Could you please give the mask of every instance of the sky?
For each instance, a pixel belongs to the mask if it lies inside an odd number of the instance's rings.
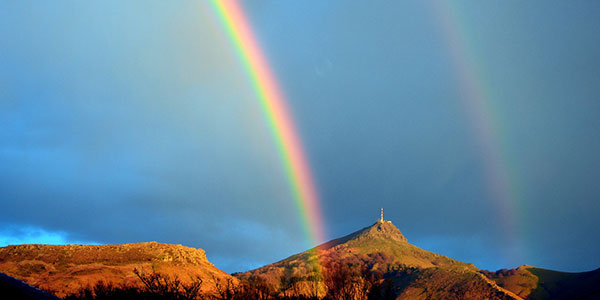
[[[600,4],[596,1],[406,1],[243,1],[243,11],[289,106],[316,182],[326,238],[334,239],[373,224],[383,206],[386,215],[414,245],[490,270],[528,265],[564,271],[588,271],[600,266],[600,119]],[[107,244],[155,241],[203,248],[211,262],[227,272],[244,271],[283,259],[314,246],[304,230],[275,141],[248,76],[214,8],[202,1],[0,1],[0,246],[25,243],[74,243]]]

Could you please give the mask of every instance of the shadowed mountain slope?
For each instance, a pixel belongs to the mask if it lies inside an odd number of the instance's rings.
[[[493,281],[482,275],[474,265],[458,261],[420,248],[409,243],[398,228],[388,221],[380,220],[374,224],[344,237],[330,241],[310,250],[297,254],[278,262],[248,272],[233,274],[239,278],[245,280],[260,278],[285,294],[324,295],[326,282],[342,268],[346,274],[356,274],[355,286],[365,287],[365,274],[379,274],[370,285],[383,287],[385,281],[392,284],[394,298],[401,299],[522,299],[516,295],[500,287]]]
[[[526,299],[534,300],[547,299],[600,299],[600,269],[588,272],[573,273],[561,272],[527,266],[518,267],[520,268],[507,270],[505,269],[494,272],[482,271],[486,276],[494,281],[500,286],[513,292]]]
[[[203,250],[178,245],[164,244],[150,242],[144,243],[113,245],[15,245],[0,248],[0,271],[24,281],[43,290],[50,291],[61,297],[73,293],[86,286],[93,285],[99,281],[130,284],[139,286],[141,283],[133,272],[134,268],[145,271],[155,271],[172,276],[176,276],[183,281],[190,281],[197,277],[201,278],[204,282],[203,288],[207,290],[211,289],[213,278],[221,280],[232,277],[224,272],[218,269],[208,261]]]

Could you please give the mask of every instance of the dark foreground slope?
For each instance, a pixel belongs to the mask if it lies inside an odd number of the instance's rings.
[[[0,272],[0,298],[4,299],[19,300],[59,300],[61,299],[38,289],[20,280]]]
[[[324,296],[332,286],[355,296],[364,296],[366,290],[380,289],[379,294],[389,298],[389,290],[396,299],[522,299],[511,292],[500,287],[493,281],[482,275],[475,266],[424,250],[409,243],[399,230],[390,221],[378,221],[373,225],[339,239],[333,240],[315,248],[280,261],[248,272],[233,274],[244,281],[259,277],[284,294],[292,295],[299,294]]]
[[[486,276],[493,280],[500,286],[511,291],[528,300],[555,299],[600,299],[600,269],[588,272],[573,273],[561,272],[527,266],[518,267],[520,268],[507,270],[505,269],[494,272],[484,272]]]
[[[138,286],[142,285],[134,273],[134,269],[149,271],[153,271],[172,276],[176,276],[183,281],[191,281],[199,277],[204,281],[203,288],[208,291],[215,285],[210,283],[215,279],[224,280],[232,277],[218,269],[208,261],[203,250],[183,246],[151,242],[145,243],[114,245],[14,245],[0,248],[0,271],[47,291],[50,291],[60,297],[74,293],[85,287],[93,285],[100,281],[107,283],[124,284]]]

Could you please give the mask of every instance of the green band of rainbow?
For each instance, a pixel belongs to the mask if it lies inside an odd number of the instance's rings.
[[[212,4],[229,36],[244,67],[249,77],[273,135],[292,190],[294,201],[300,213],[304,229],[312,243],[320,243],[324,241],[323,226],[318,196],[309,165],[291,115],[279,87],[239,4],[234,0],[213,0]]]

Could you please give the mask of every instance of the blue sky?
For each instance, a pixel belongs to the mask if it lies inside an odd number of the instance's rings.
[[[600,4],[592,1],[559,1],[445,2],[459,27],[451,28],[461,39],[464,59],[471,64],[490,108],[481,117],[497,127],[490,137],[503,157],[501,165],[508,175],[510,211],[503,215],[489,185],[486,158],[464,100],[468,95],[461,89],[459,73],[439,16],[440,2],[420,1],[353,3],[342,1],[244,1],[245,12],[286,96],[310,160],[321,198],[328,238],[339,237],[373,223],[383,205],[387,216],[414,244],[490,270],[527,264],[569,272],[600,268],[599,214],[600,138]],[[116,1],[64,1],[56,2],[0,1],[0,243],[116,243],[158,241],[203,248],[213,263],[228,272],[242,271],[287,257],[309,246],[273,141],[245,73],[213,11],[204,2]],[[507,222],[515,232],[505,233]]]

